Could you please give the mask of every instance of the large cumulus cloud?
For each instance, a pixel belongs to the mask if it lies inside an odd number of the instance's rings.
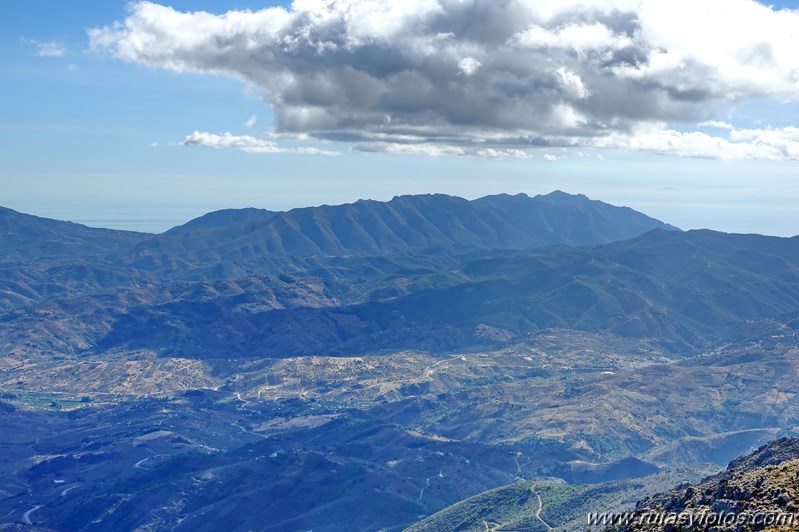
[[[233,76],[259,88],[275,113],[275,135],[350,142],[362,149],[387,151],[519,154],[534,147],[567,146],[638,149],[727,158],[797,158],[794,130],[735,132],[719,138],[711,132],[670,131],[665,124],[695,124],[714,119],[710,110],[751,98],[796,98],[799,86],[799,12],[776,10],[748,0],[402,0],[296,0],[290,7],[225,13],[184,13],[150,2],[134,3],[126,20],[90,31],[91,44],[124,60],[182,72],[208,72]],[[694,140],[713,149],[708,153],[691,147]]]

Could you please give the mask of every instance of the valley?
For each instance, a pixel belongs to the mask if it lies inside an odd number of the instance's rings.
[[[0,161],[0,532],[786,532],[799,529],[799,49],[798,1],[535,0],[106,0],[100,1],[0,0]],[[740,522],[693,524],[708,514]]]
[[[4,524],[54,530],[343,530],[425,530],[429,523],[467,522],[470,530],[498,529],[509,514],[532,529],[567,529],[600,504],[627,509],[634,501],[723,466],[734,457],[777,437],[799,434],[799,240],[678,230],[632,211],[557,192],[544,197],[496,196],[470,202],[451,197],[427,196],[278,213],[254,210],[214,212],[161,235],[98,233],[55,222],[6,214],[1,262],[0,365],[0,515]],[[504,502],[487,512],[482,492],[496,493]],[[68,237],[74,240],[75,253],[53,244]],[[511,501],[521,500],[522,517],[512,511]],[[452,505],[456,513],[435,514]]]
[[[223,522],[242,528],[278,515],[274,530],[330,523],[330,530],[340,529],[352,509],[379,500],[403,512],[359,512],[359,527],[404,525],[476,493],[526,479],[548,486],[593,484],[652,474],[662,467],[675,469],[713,463],[721,465],[743,451],[799,427],[799,410],[795,403],[799,350],[775,345],[765,351],[755,344],[729,352],[686,358],[669,356],[648,343],[562,330],[550,330],[527,342],[496,351],[438,355],[414,352],[364,357],[308,357],[262,361],[242,360],[182,361],[138,354],[136,364],[122,358],[103,360],[103,372],[87,371],[84,376],[58,373],[70,367],[69,363],[36,371],[34,364],[12,371],[3,385],[2,401],[12,407],[1,418],[15,440],[3,443],[9,457],[2,466],[11,484],[3,488],[0,511],[14,515],[41,504],[35,522],[69,525],[69,515],[93,515],[97,530],[140,526],[215,529]],[[283,484],[295,476],[310,506],[298,507]],[[324,485],[338,486],[345,469],[354,490],[342,501],[340,488],[328,492]],[[282,503],[264,509],[256,502],[277,497]],[[340,517],[330,522],[331,513],[314,513],[316,507],[328,507]],[[249,517],[225,515],[222,508],[236,508]],[[110,489],[114,496],[90,496]],[[109,387],[97,388],[98,376]]]

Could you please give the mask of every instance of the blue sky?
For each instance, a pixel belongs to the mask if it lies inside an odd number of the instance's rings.
[[[122,2],[89,0],[75,1],[3,0],[0,9],[0,151],[0,205],[35,214],[107,226],[159,231],[213,209],[252,206],[274,209],[352,201],[361,198],[389,199],[397,194],[441,192],[472,198],[500,192],[537,194],[559,189],[629,206],[684,228],[706,227],[727,231],[799,235],[797,159],[792,156],[793,128],[799,120],[790,77],[781,76],[793,65],[776,62],[761,74],[765,82],[752,86],[742,82],[738,70],[761,59],[740,59],[747,64],[719,67],[711,83],[689,87],[685,94],[716,94],[689,104],[683,96],[658,108],[642,95],[642,110],[605,119],[607,110],[596,107],[608,99],[589,65],[568,58],[550,68],[550,79],[562,81],[559,93],[531,108],[542,117],[540,126],[504,128],[502,120],[453,106],[450,114],[431,112],[404,101],[400,107],[363,107],[357,102],[327,104],[329,94],[314,94],[292,107],[285,102],[302,97],[273,81],[276,65],[247,65],[206,43],[183,43],[166,10],[138,11]],[[456,93],[479,104],[498,101],[493,89],[504,77],[478,41],[471,41],[453,76],[421,66],[416,78],[440,86],[463,83]],[[367,12],[362,18],[375,24],[367,28],[351,26],[343,37],[358,42],[362,31],[377,31],[387,52],[425,38],[396,23],[397,13],[382,19]],[[279,64],[295,77],[312,76],[323,87],[343,83],[320,52],[312,57],[284,56]],[[281,5],[276,2],[183,2],[164,3],[178,12],[206,10],[213,14]],[[523,33],[524,39],[549,39],[547,55],[529,55],[525,64],[560,56],[557,46],[575,49],[575,42],[551,44],[566,37],[542,24],[540,31]],[[155,29],[173,36],[156,54],[136,47],[136,41]],[[789,46],[793,17],[772,19],[785,25],[785,42],[775,37],[769,48],[779,60],[781,47]],[[298,109],[308,109],[311,101],[326,113],[322,121],[296,119]],[[726,60],[723,49],[705,56],[702,73]],[[315,13],[315,2],[306,1],[284,11],[289,15]],[[373,73],[392,57],[386,52],[362,69]],[[341,59],[347,72],[365,60],[354,53]],[[578,119],[564,120],[563,101],[573,101]],[[417,11],[400,14],[412,21],[428,17],[420,0]],[[369,121],[377,112],[391,115],[390,127]],[[113,31],[112,23],[127,19],[132,23],[125,32]],[[519,144],[518,133],[547,143]],[[106,34],[89,38],[89,29],[106,28]],[[774,5],[773,11],[798,6],[788,2]],[[202,32],[202,18],[186,18]],[[743,94],[733,99],[718,95],[738,90]],[[668,25],[649,30],[668,34]],[[624,124],[608,134],[607,124]],[[337,153],[333,156],[314,154],[314,150]],[[761,13],[768,24],[771,11]]]

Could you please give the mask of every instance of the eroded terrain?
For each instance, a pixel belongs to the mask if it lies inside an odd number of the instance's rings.
[[[759,340],[690,358],[670,356],[650,342],[565,330],[548,330],[506,348],[444,355],[410,352],[357,357],[307,357],[257,360],[164,358],[145,352],[46,360],[18,359],[2,368],[3,417],[4,444],[0,509],[5,521],[55,527],[182,529],[255,526],[268,516],[276,529],[303,527],[336,530],[358,513],[358,528],[400,527],[482,491],[527,479],[549,485],[593,483],[651,474],[661,468],[712,462],[722,464],[737,454],[799,424],[797,401],[799,351],[790,347],[791,338]]]

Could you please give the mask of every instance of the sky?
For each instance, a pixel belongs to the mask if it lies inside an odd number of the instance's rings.
[[[211,210],[251,206],[277,210],[366,199],[387,200],[398,194],[445,193],[471,198],[500,193],[544,194],[557,189],[631,207],[679,227],[788,236],[799,234],[799,13],[799,2],[763,4],[750,0],[403,0],[190,1],[154,2],[99,0],[2,0],[0,12],[0,205],[24,212],[100,226],[160,232]]]

